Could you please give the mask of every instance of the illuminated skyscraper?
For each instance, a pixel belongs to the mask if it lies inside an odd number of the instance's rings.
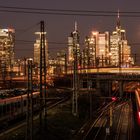
[[[66,59],[66,54],[64,50],[61,50],[61,51],[57,53],[57,59],[56,57],[57,63],[57,74],[62,74],[66,73],[66,62],[67,64]]]
[[[9,70],[9,76],[11,76],[10,72],[11,73],[12,72],[14,61],[14,54],[15,38],[15,33],[14,29],[0,29],[0,72],[3,79],[3,81],[6,77],[8,73]]]
[[[0,58],[1,62],[8,66],[11,66],[9,65],[14,64],[14,53],[15,37],[15,33],[14,29],[0,29]]]
[[[85,58],[83,58],[86,66],[86,64],[87,64],[92,67],[93,66],[98,66],[96,65],[103,66],[107,65],[108,56],[109,50],[109,32],[101,33],[100,33],[96,31],[95,33],[95,31],[93,32],[92,33],[90,37],[85,39],[85,43],[86,47],[85,46],[84,54]]]
[[[80,63],[80,44],[79,37],[80,39],[79,33],[77,28],[77,24],[75,21],[75,29],[74,30],[68,38],[68,60],[70,65],[72,65],[74,58],[74,51],[76,51],[78,66]]]
[[[37,38],[35,43],[34,44],[34,63],[38,65],[40,64],[40,41],[41,33],[39,32],[34,33],[39,36],[37,37],[39,38]],[[45,47],[46,57],[46,64],[48,64],[48,43],[46,37],[45,38],[45,45],[46,49]],[[46,35],[46,31],[44,34]]]
[[[97,43],[96,45],[97,37],[98,32],[92,32],[91,36],[90,37],[86,37],[85,40],[85,47],[82,53],[82,66],[83,68],[90,67],[94,67],[95,65],[96,55],[96,51]]]
[[[119,43],[118,45],[119,41],[118,43],[119,37],[119,36],[114,34],[110,36],[110,57],[109,55],[110,59],[109,62],[110,60],[110,65],[113,66],[118,66],[119,64]]]
[[[131,47],[129,46],[128,45],[126,38],[126,32],[125,30],[121,28],[120,17],[119,13],[118,11],[117,22],[116,27],[116,31],[113,31],[113,32],[110,38],[110,64],[114,66],[126,66],[126,64],[133,58],[130,58],[131,54]]]
[[[100,59],[99,63],[100,61],[100,66],[104,66],[107,65],[107,61],[109,50],[109,32],[107,32],[103,33],[102,34],[100,33],[98,37],[98,42],[97,47],[98,45],[97,50],[97,57],[101,58]]]

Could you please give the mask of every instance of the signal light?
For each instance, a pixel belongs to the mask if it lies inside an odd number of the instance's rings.
[[[115,97],[110,98],[113,100],[111,101],[116,101],[118,99]]]
[[[140,110],[138,113],[138,123],[140,126]]]
[[[140,118],[140,112],[139,110],[138,114],[139,120]]]
[[[82,68],[80,67],[82,66],[78,65],[78,69]]]

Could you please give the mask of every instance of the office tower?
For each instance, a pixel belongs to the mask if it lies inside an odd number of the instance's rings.
[[[67,67],[66,69],[67,65],[66,54],[64,50],[60,50],[62,51],[57,52],[56,60],[57,72],[58,76],[60,74],[65,74],[67,69]]]
[[[84,57],[85,55],[84,61],[86,66],[87,64],[91,67],[96,66],[103,66],[107,65],[108,60],[109,48],[109,32],[101,33],[97,31],[93,31],[90,37],[86,37],[85,42]]]
[[[15,38],[15,30],[13,29],[9,29],[9,28],[7,29],[0,29],[0,67],[1,71],[0,72],[3,79],[5,79],[5,78],[7,75],[9,71],[9,77],[10,75],[10,74],[13,68],[14,60],[14,54]]]
[[[108,58],[109,52],[109,33],[107,32],[103,33],[99,33],[98,38],[97,47],[98,45],[97,50],[97,56],[99,59],[99,64],[100,66],[104,66],[107,65]]]
[[[90,37],[86,36],[85,41],[85,48],[83,49],[82,56],[82,67],[84,68],[88,67],[88,68],[96,66],[95,65],[96,51],[96,36],[93,35],[93,33]]]
[[[39,67],[40,61],[40,45],[41,33],[39,32],[34,33],[37,35],[38,35],[38,36],[35,43],[34,44],[34,63],[38,65]],[[46,57],[46,64],[48,64],[48,44],[46,36],[46,32],[44,32],[45,36],[45,45],[46,49],[45,47]]]
[[[131,46],[129,46],[127,42],[128,42],[126,38],[126,31],[123,29],[122,29],[121,25],[119,11],[118,13],[117,20],[116,29],[117,30],[113,31],[111,36],[110,37],[110,64],[114,66],[119,66],[123,67],[126,66],[127,63],[131,61],[129,60],[132,60],[131,55]]]
[[[12,64],[13,66],[14,62],[14,53],[15,37],[15,33],[14,29],[0,29],[0,57],[1,63],[5,64],[6,66],[10,66]]]
[[[119,41],[118,43],[119,37],[119,36],[114,34],[110,36],[110,57],[109,55],[110,59],[109,62],[110,60],[110,65],[113,66],[118,66],[119,64],[119,43],[118,45]]]
[[[77,57],[77,62],[79,66],[80,64],[80,55],[81,57],[80,52],[80,41],[79,40],[80,36],[77,28],[77,24],[75,21],[75,28],[73,32],[72,32],[68,38],[68,61],[70,66],[72,66],[74,58],[74,53],[76,53]]]

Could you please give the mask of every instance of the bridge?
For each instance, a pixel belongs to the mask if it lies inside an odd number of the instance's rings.
[[[85,78],[96,80],[96,79],[101,80],[110,80],[114,81],[112,80],[123,81],[140,81],[140,67],[123,68],[117,68],[119,67],[111,68],[113,67],[109,67],[105,68],[96,68],[90,69],[92,68],[88,69],[78,69],[78,75],[80,79],[87,79]],[[70,76],[74,75],[73,74],[72,70],[71,73],[69,70],[68,75]]]
[[[101,73],[99,72],[103,73],[105,72],[106,73],[131,73],[140,74],[140,67],[136,66],[134,67],[103,67],[89,68],[79,68],[78,71],[80,73],[86,73],[84,72],[93,73],[98,73],[96,72]],[[69,74],[72,73],[72,70],[69,70],[68,72]]]
[[[78,73],[77,71],[79,82],[79,88],[90,88],[90,89],[94,88],[99,89],[103,88],[108,93],[111,95],[111,90],[113,83],[117,82],[118,83],[119,91],[120,96],[122,96],[124,91],[124,88],[127,83],[132,81],[135,82],[140,82],[140,67],[132,67],[126,68],[114,67],[116,68],[109,67],[105,67],[107,68],[102,68],[78,69]],[[73,74],[72,70],[70,74],[68,71],[68,74],[63,78],[67,77],[71,77],[71,81],[72,79]]]

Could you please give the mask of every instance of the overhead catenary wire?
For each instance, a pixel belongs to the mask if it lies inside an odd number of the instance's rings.
[[[36,8],[28,7],[30,8],[24,7],[18,7],[12,6],[14,7],[8,6],[4,6],[0,5],[0,8],[5,9],[23,10],[38,11],[48,11],[55,12],[53,11],[57,12],[55,11],[60,12],[68,12],[83,13],[112,13],[117,14],[118,12],[118,11],[114,11],[108,10],[107,11],[103,10],[75,10],[67,9],[69,10],[65,9],[57,9],[43,8]],[[121,14],[140,14],[140,11],[119,11],[120,15]]]
[[[89,10],[73,10],[57,9],[48,9],[34,8],[18,7],[2,6],[1,4],[0,8],[0,12],[5,12],[16,13],[33,14],[55,15],[62,15],[66,16],[64,15],[75,16],[73,15],[78,16],[102,16],[109,17],[116,16],[117,14],[117,12],[113,11],[106,11],[100,10],[102,11],[93,10],[95,11]],[[118,13],[122,14],[121,15],[121,17],[140,17],[140,12],[138,11],[123,11]]]
[[[34,14],[51,15],[59,15],[78,16],[97,16],[112,17],[117,15],[118,13],[117,11],[106,11],[100,10],[102,11],[94,10],[95,11],[89,10],[73,10],[57,9],[48,9],[36,8],[16,7],[4,6],[0,5],[0,12],[6,12],[19,14],[23,13],[24,14]],[[138,11],[120,11],[119,13],[121,16],[122,17],[140,17],[140,12]],[[16,44],[18,44],[22,43],[23,45],[34,44],[35,42],[36,41],[31,41],[21,40],[23,41],[16,40]],[[55,45],[56,48],[56,45],[67,45],[67,43],[63,42],[48,42],[49,45]],[[22,30],[18,30],[16,31],[21,31],[25,32],[29,30],[33,27],[29,27],[29,28]],[[127,45],[140,45],[140,43],[130,43]],[[82,45],[85,43],[80,43],[80,45]],[[48,49],[53,49],[52,47]]]
[[[39,21],[38,23],[36,23],[32,25],[29,26],[29,27],[22,29],[16,29],[16,33],[17,32],[23,32],[21,33],[29,31],[33,29],[39,25]],[[18,34],[19,34],[20,33],[18,33]]]

